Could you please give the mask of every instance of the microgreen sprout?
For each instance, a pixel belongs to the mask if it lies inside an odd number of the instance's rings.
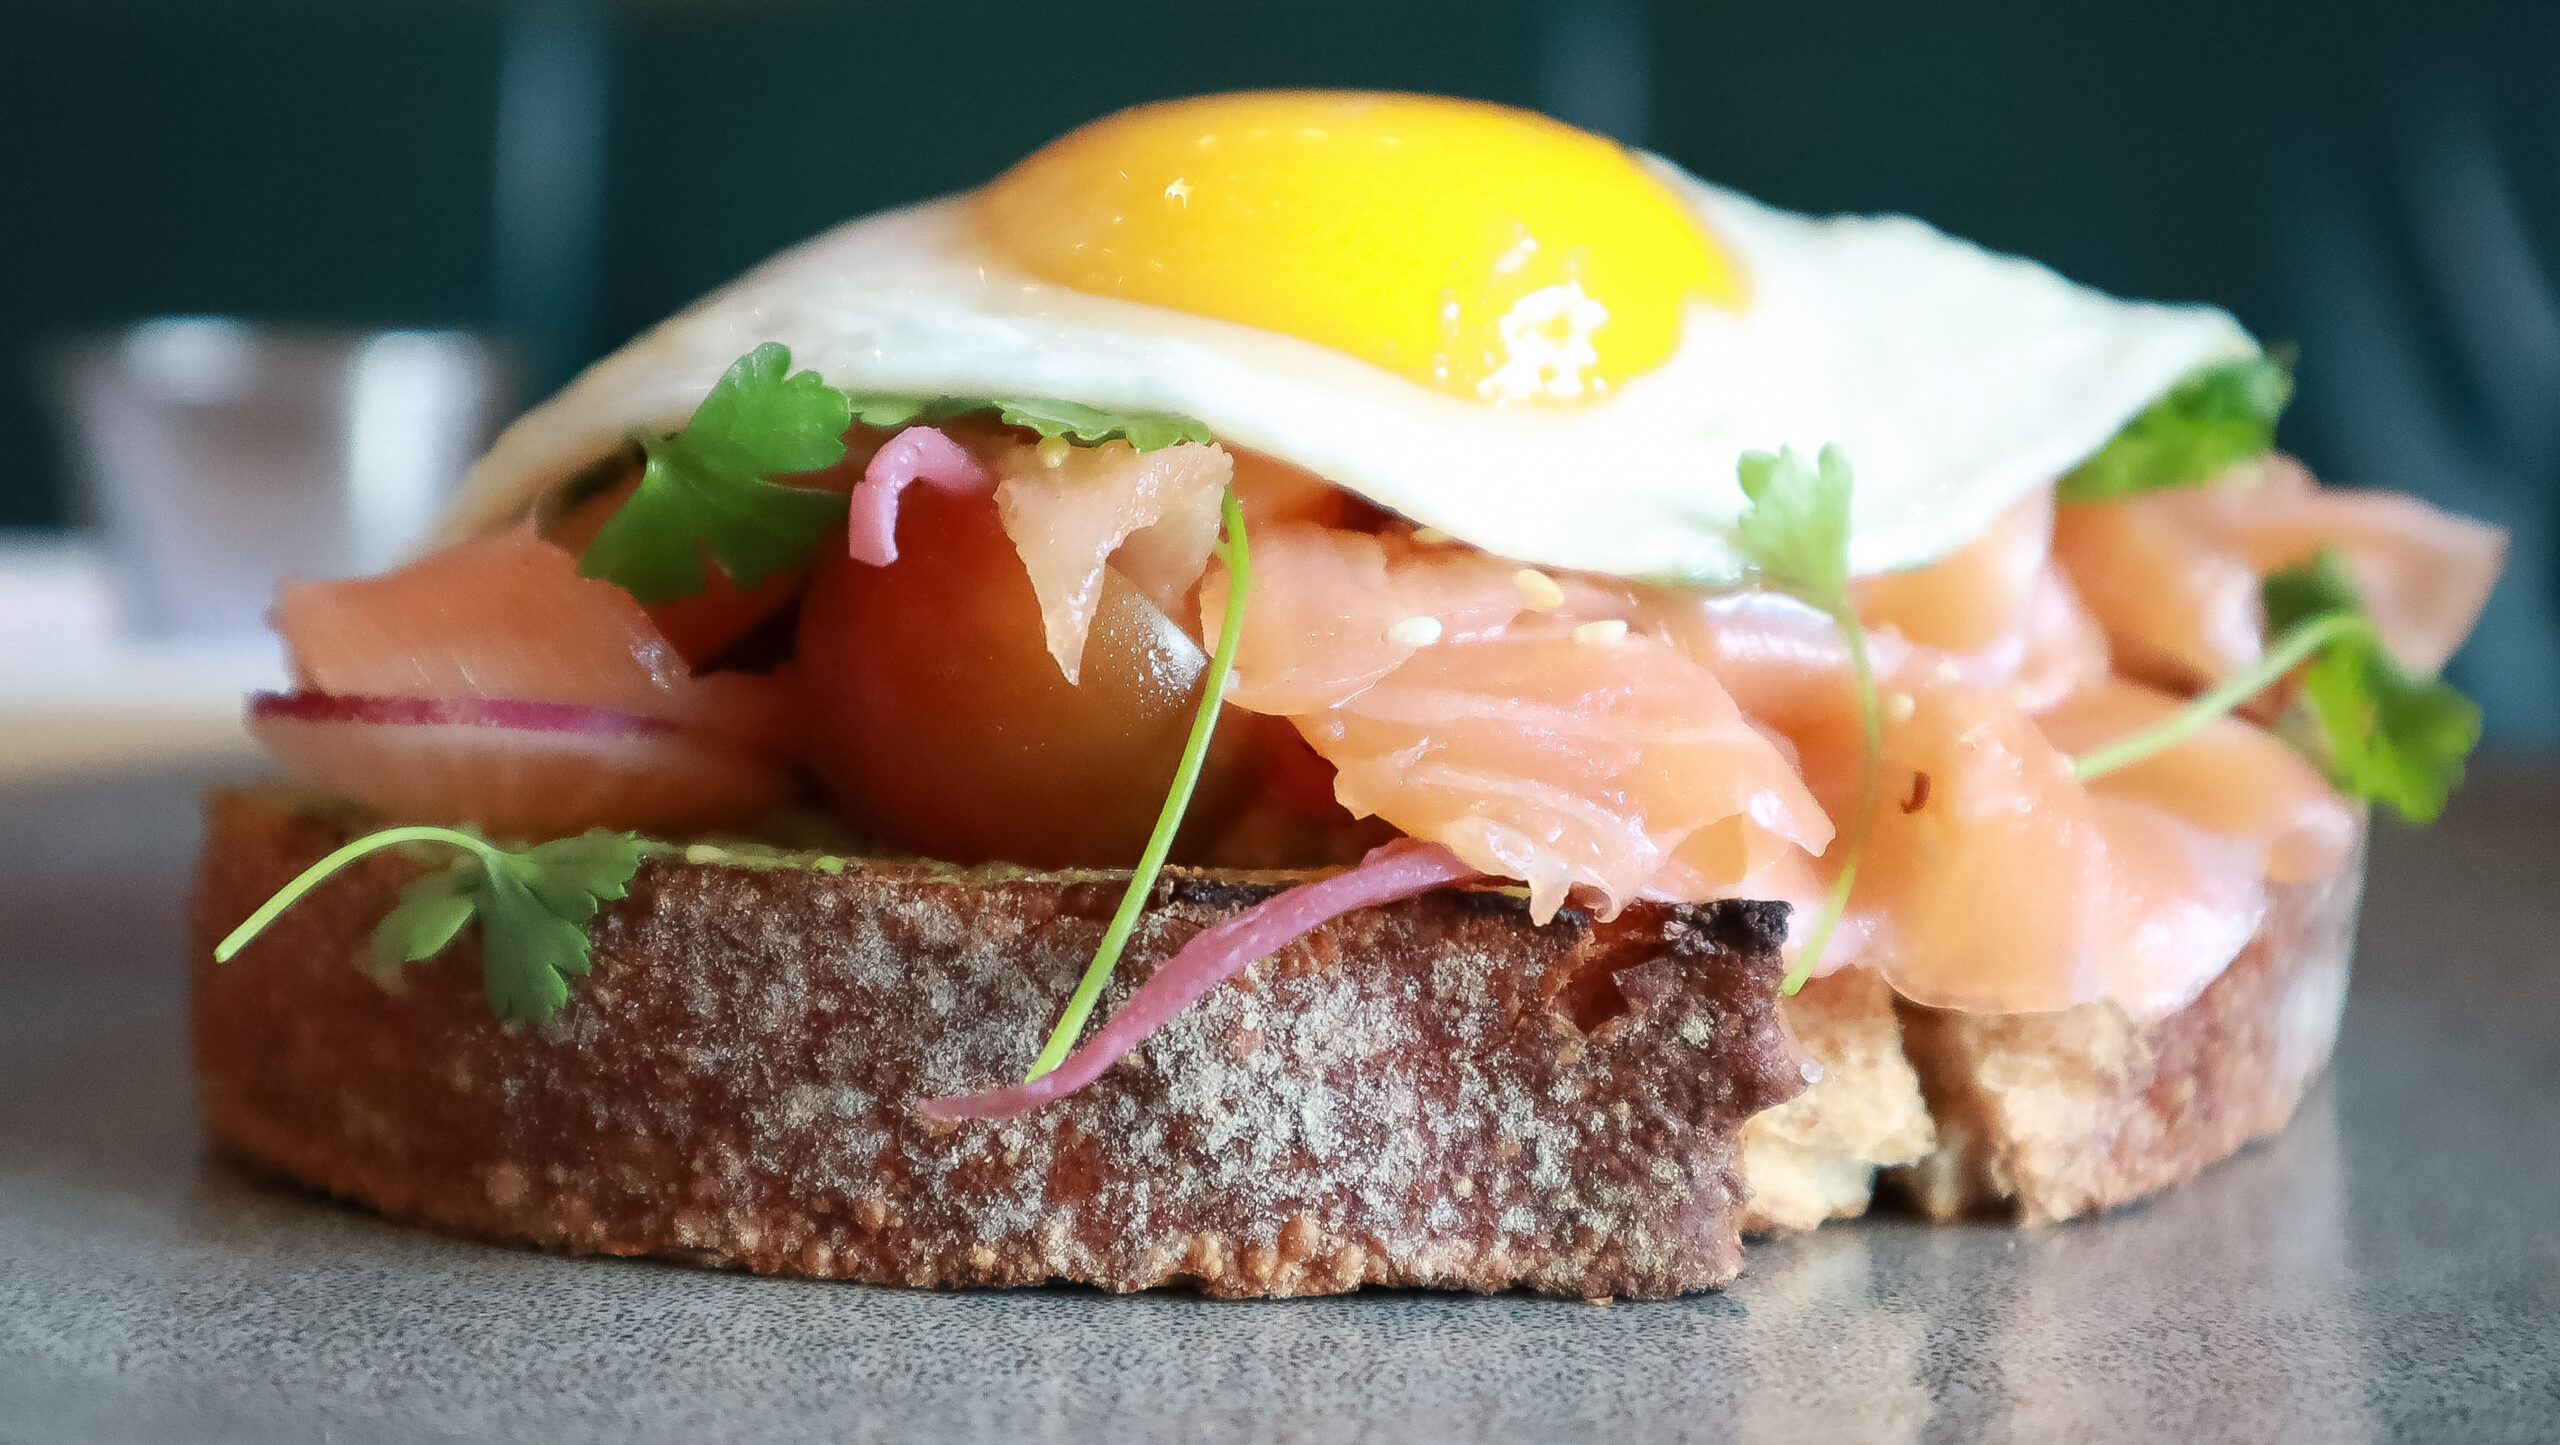
[[[1228,569],[1228,598],[1217,641],[1204,676],[1202,698],[1164,804],[1120,902],[1093,957],[1046,1044],[1025,1078],[1027,1082],[1050,1072],[1066,1059],[1095,1007],[1149,899],[1200,777],[1240,640],[1247,597],[1251,586],[1250,554],[1242,506],[1231,489],[1221,502],[1225,534],[1217,553]]]
[[[1866,845],[1879,790],[1883,720],[1864,632],[1850,600],[1848,552],[1853,471],[1839,446],[1825,445],[1812,465],[1792,448],[1744,454],[1738,465],[1740,484],[1750,504],[1738,520],[1737,531],[1745,556],[1762,580],[1826,613],[1840,630],[1849,653],[1864,742],[1860,792],[1844,855],[1821,912],[1781,987],[1793,995],[1811,977],[1844,914]]]

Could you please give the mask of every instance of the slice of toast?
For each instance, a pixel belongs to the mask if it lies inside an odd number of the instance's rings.
[[[382,984],[363,968],[369,934],[418,865],[378,854],[320,888],[229,964],[211,962],[211,943],[351,830],[271,791],[215,794],[195,895],[192,1023],[204,1118],[215,1141],[249,1160],[393,1215],[470,1235],[567,1249],[934,1287],[1076,1281],[1120,1291],[1186,1282],[1217,1295],[1297,1295],[1379,1284],[1653,1297],[1722,1284],[1740,1268],[1742,1123],[1802,1088],[1806,1068],[1775,1009],[1783,910],[1766,904],[1638,905],[1606,925],[1570,910],[1543,929],[1503,893],[1446,890],[1339,918],[1216,990],[1082,1092],[1010,1122],[931,1122],[913,1104],[1018,1078],[1081,970],[1121,890],[1114,879],[856,863],[839,873],[655,857],[594,924],[594,968],[550,1026],[508,1031],[483,1002],[473,941]],[[1293,880],[1174,871],[1160,887],[1103,1008],[1191,936]]]
[[[2105,1210],[2185,1179],[2254,1139],[2280,1130],[2329,1058],[2340,1020],[2362,877],[2361,849],[2328,880],[2273,886],[2259,931],[2239,957],[2183,1010],[2142,1022],[2104,1001],[2044,1015],[1975,1015],[1899,1001],[1876,975],[1852,968],[1813,982],[1784,1004],[1786,1017],[1826,1074],[1811,1089],[1746,1126],[1744,1172],[1753,1192],[1745,1227],[1753,1232],[1802,1228],[1863,1211],[1876,1173],[1934,1217],[1993,1214],[2033,1225]]]

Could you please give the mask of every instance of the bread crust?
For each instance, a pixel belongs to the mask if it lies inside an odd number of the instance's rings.
[[[2250,1141],[2280,1131],[2331,1055],[2343,1010],[2363,869],[2362,832],[2352,857],[2326,880],[2272,886],[2261,928],[2234,962],[2185,1008],[2146,1023],[2103,1001],[2045,1015],[1972,1015],[1896,1001],[1906,1047],[1937,1125],[1938,1145],[1929,1157],[1894,1176],[1924,1211],[1939,1218],[1992,1211],[2035,1225],[2107,1210],[2191,1177]]]
[[[2243,953],[2185,1009],[2144,1022],[2103,1001],[2044,1015],[1974,1015],[1901,1001],[1872,970],[1843,968],[1783,1000],[1783,1013],[1824,1076],[1802,1094],[1746,1125],[1744,1168],[1752,1193],[1744,1228],[1753,1233],[1801,1229],[1866,1211],[1875,1178],[1935,1218],[1991,1214],[2034,1225],[2105,1210],[2189,1178],[2254,1139],[2279,1131],[2329,1058],[2340,1021],[2362,877],[2362,833],[2353,854],[2329,879],[2272,886],[2261,926]]]
[[[502,1029],[482,999],[472,940],[385,986],[360,967],[370,931],[417,865],[379,854],[318,890],[228,965],[211,962],[210,944],[350,830],[271,792],[216,793],[193,903],[193,1036],[206,1127],[222,1147],[319,1188],[451,1232],[568,1250],[923,1286],[1018,1285],[1065,1279],[1119,1291],[1182,1283],[1225,1297],[1324,1293],[1377,1284],[1645,1298],[1716,1286],[1739,1271],[1742,1122],[1802,1088],[1804,1065],[1776,1011],[1778,905],[1638,905],[1606,925],[1570,910],[1542,929],[1508,896],[1447,890],[1341,918],[1221,987],[1078,1095],[1010,1122],[933,1123],[913,1102],[1019,1077],[1117,901],[1117,882],[856,863],[842,874],[653,858],[594,926],[594,971],[541,1031]],[[1104,1008],[1185,940],[1289,880],[1175,872],[1160,887]]]

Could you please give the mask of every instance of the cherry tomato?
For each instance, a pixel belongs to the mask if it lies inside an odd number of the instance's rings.
[[[810,704],[811,767],[842,814],[891,845],[953,862],[1007,861],[1036,867],[1127,866],[1135,862],[1155,822],[1195,715],[1208,659],[1198,642],[1115,573],[1109,573],[1081,666],[1081,685],[1068,685],[1046,648],[1032,585],[989,497],[954,497],[919,486],[901,498],[898,562],[876,569],[831,550],[819,568],[801,610],[798,658]],[[1232,712],[1223,722],[1186,821],[1186,835],[1202,837],[1233,811],[1253,774],[1252,728]]]

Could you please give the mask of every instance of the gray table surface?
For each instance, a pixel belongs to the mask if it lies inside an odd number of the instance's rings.
[[[251,1179],[206,1152],[194,1116],[183,1041],[179,905],[195,837],[193,780],[171,777],[0,794],[0,1441],[813,1440],[1283,1440],[2560,1439],[2560,768],[2488,767],[2434,831],[2381,830],[2339,1061],[2288,1132],[2141,1206],[2038,1232],[1874,1219],[1754,1247],[1744,1277],[1723,1294],[1614,1307],[1379,1292],[1326,1300],[1237,1304],[1057,1291],[933,1295],[541,1256],[444,1239]]]

